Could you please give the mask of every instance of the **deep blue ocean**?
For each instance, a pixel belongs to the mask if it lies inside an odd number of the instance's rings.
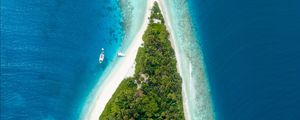
[[[118,0],[22,0],[1,0],[1,111],[0,120],[38,120],[42,119],[51,120],[69,120],[78,119],[85,100],[100,76],[114,58],[121,44],[123,36],[122,15]],[[300,96],[300,0],[294,0],[210,0],[192,0],[188,1],[193,22],[203,53],[211,91],[214,110],[217,120],[300,120]],[[101,47],[105,48],[105,62],[99,66],[98,59]]]
[[[43,119],[50,120],[67,120],[78,119],[85,100],[105,68],[113,60],[116,53],[120,46],[123,35],[122,16],[118,0],[22,0],[1,0],[1,116],[0,120],[39,120]],[[102,47],[105,48],[105,60],[103,64],[99,65],[98,60]]]
[[[211,90],[215,113],[217,120],[300,120],[300,0],[202,0],[191,0],[189,3],[194,26],[196,27],[197,37],[202,48]]]

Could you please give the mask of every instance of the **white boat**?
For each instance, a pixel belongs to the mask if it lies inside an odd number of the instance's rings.
[[[118,52],[117,56],[118,54],[118,57],[124,57],[126,55],[124,53]]]
[[[103,62],[104,58],[104,49],[103,47],[100,55],[99,58],[99,63],[101,64]]]

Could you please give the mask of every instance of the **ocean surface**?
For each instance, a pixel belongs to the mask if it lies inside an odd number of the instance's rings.
[[[207,75],[209,81],[212,99],[217,120],[299,120],[300,116],[299,112],[300,106],[300,29],[300,0],[227,0],[192,0],[188,1],[191,15],[199,43],[202,49]]]
[[[121,52],[125,53],[132,42],[135,36],[138,32],[145,18],[145,14],[147,5],[147,2],[142,0],[121,0],[117,2],[116,2],[121,9],[122,19],[122,23],[123,33],[122,40],[119,47],[117,49],[119,50],[116,52]],[[84,103],[81,114],[79,118],[80,119],[88,119],[91,111],[89,110],[93,110],[96,101],[95,97],[99,97],[97,95],[108,75],[112,72],[114,68],[118,68],[120,64],[120,63],[123,59],[119,57],[117,58],[115,54],[114,55],[115,59],[113,59],[103,72],[103,74],[97,78],[99,82],[95,82],[94,85],[93,89],[89,91],[89,95],[85,101],[83,101]],[[95,112],[94,110],[92,113]]]
[[[99,78],[107,67],[115,58],[117,51],[121,47],[123,35],[123,19],[120,5],[118,0],[23,0],[2,0],[1,3],[1,113],[0,120],[7,120],[69,120],[78,119],[82,108],[89,93],[97,82]],[[98,60],[101,48],[105,48],[105,60],[103,64],[99,65]]]
[[[175,50],[176,54],[179,55],[180,63],[178,60],[178,67],[180,67],[179,71],[181,76],[183,80],[183,86],[182,86],[184,98],[184,103],[186,107],[186,113],[189,119],[194,120],[214,120],[213,106],[212,105],[209,85],[205,68],[201,46],[197,38],[194,26],[192,23],[192,19],[190,13],[190,9],[187,0],[164,0],[163,2],[165,5],[165,9],[168,13],[170,20],[170,29],[171,35],[175,44],[176,49]]]
[[[180,53],[184,56],[182,60],[183,74],[189,105],[189,113],[192,119],[199,120],[203,119],[232,120],[299,120],[300,94],[300,1],[294,0],[285,1],[279,0],[257,0],[247,1],[231,0],[227,1],[217,0],[165,0],[171,20]],[[116,52],[126,50],[142,21],[144,2],[133,0],[59,0],[51,1],[47,0],[31,1],[1,0],[1,111],[0,120],[13,120],[17,119],[28,120],[74,120],[79,119],[87,100],[94,96],[89,96],[97,84],[101,84],[101,76],[105,76],[103,71],[108,71],[116,59]],[[105,62],[99,66],[98,61],[101,48],[105,48]]]

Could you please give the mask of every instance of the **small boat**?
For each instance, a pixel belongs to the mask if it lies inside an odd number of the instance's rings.
[[[103,47],[99,58],[99,63],[101,64],[103,62],[104,58],[104,49]]]
[[[124,57],[126,55],[124,53],[118,52],[117,56],[118,54],[118,57]]]

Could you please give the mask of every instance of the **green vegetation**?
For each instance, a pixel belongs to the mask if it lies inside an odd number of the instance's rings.
[[[126,79],[122,81],[122,82],[108,103],[99,119],[102,120],[146,120],[158,120],[167,119],[180,120],[184,119],[181,89],[182,80],[176,68],[176,60],[173,48],[172,50],[170,41],[168,40],[169,34],[164,24],[163,17],[161,13],[157,3],[155,2],[151,15],[150,20],[148,27],[143,36],[143,40],[144,42],[143,46],[139,48],[138,53],[136,59],[136,67],[134,76]],[[160,22],[153,22],[157,20]]]

